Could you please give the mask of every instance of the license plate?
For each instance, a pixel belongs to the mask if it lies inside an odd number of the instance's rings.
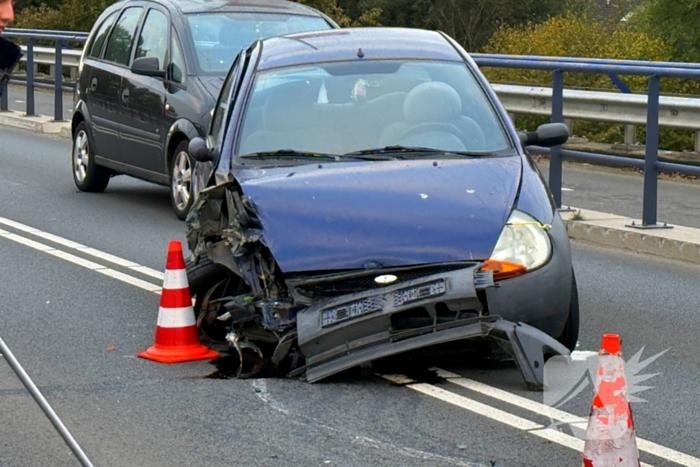
[[[446,291],[446,286],[444,278],[435,281],[395,291],[393,295],[394,301],[394,306],[398,307],[405,304],[444,294]]]
[[[348,320],[383,309],[383,299],[380,297],[369,297],[364,299],[344,304],[340,306],[324,310],[322,313],[322,321],[321,325],[324,327]]]

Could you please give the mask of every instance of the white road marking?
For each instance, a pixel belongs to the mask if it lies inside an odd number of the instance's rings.
[[[561,190],[567,192],[573,192],[574,190],[574,189],[562,187]]]
[[[418,383],[404,386],[426,395],[446,402],[461,408],[539,437],[575,450],[583,453],[584,441],[575,437],[546,427],[542,425],[468,398],[427,383]],[[644,467],[653,467],[648,463],[640,463]]]
[[[0,224],[5,225],[10,227],[50,241],[70,249],[76,250],[93,257],[139,272],[162,281],[164,278],[164,273],[138,264],[134,262],[101,251],[61,237],[43,231],[35,228],[6,218],[0,217]]]
[[[0,237],[8,239],[42,252],[49,254],[53,256],[70,262],[90,270],[92,270],[145,290],[159,294],[161,291],[161,287],[151,283],[123,273],[66,252],[21,236],[17,234],[0,229]]]
[[[537,402],[532,400],[477,381],[462,377],[453,377],[454,373],[446,372],[450,377],[446,377],[449,382],[526,410],[559,421],[572,424],[577,428],[585,431],[587,426],[587,419]],[[637,437],[637,442],[639,450],[687,467],[700,467],[700,459]]]

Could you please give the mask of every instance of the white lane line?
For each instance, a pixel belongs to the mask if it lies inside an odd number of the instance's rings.
[[[559,421],[571,424],[578,429],[587,430],[587,419],[508,392],[492,386],[442,370],[438,374],[446,375],[448,381],[459,386],[510,404],[525,410]],[[700,459],[643,439],[637,436],[637,443],[639,450],[687,467],[700,467]]]
[[[160,294],[161,290],[159,286],[128,275],[66,252],[7,231],[0,229],[0,237],[10,240],[56,257],[73,263],[87,269],[92,270],[121,281],[148,291]]]
[[[6,218],[0,217],[0,224],[5,225],[10,227],[50,241],[70,249],[76,250],[93,257],[139,272],[162,281],[164,278],[164,273],[138,264],[133,262],[113,255],[81,244],[32,227]]]
[[[488,418],[547,440],[575,450],[583,453],[584,441],[580,439],[552,429],[531,421],[449,391],[426,383],[417,383],[404,386],[428,396],[438,399],[474,413]],[[649,464],[641,463],[641,467],[653,467]],[[393,382],[393,378],[384,378]]]

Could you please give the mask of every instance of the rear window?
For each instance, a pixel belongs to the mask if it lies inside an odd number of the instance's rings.
[[[241,50],[246,48],[257,40],[281,35],[320,30],[331,29],[331,25],[321,17],[259,13],[223,13],[200,13],[186,15],[187,21],[194,43],[194,48],[199,68],[206,74],[225,74],[229,69],[234,59]]]

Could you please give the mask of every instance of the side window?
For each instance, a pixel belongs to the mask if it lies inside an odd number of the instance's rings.
[[[144,7],[132,7],[125,9],[113,30],[110,37],[105,54],[104,59],[110,61],[120,64],[127,65],[129,61],[132,44],[136,28],[138,24],[143,8]]]
[[[134,59],[148,57],[157,58],[161,70],[164,70],[166,65],[166,59],[168,48],[168,36],[169,26],[167,16],[160,11],[151,9],[148,13],[138,40]]]
[[[105,20],[100,26],[94,37],[93,41],[90,47],[88,55],[95,58],[99,58],[102,50],[110,28],[114,22],[118,13],[116,12],[108,16]]]
[[[169,78],[172,82],[179,83],[184,83],[185,75],[185,63],[179,41],[174,30],[172,30],[171,37],[171,58],[168,72]]]
[[[228,113],[231,95],[235,90],[232,89],[232,84],[237,80],[241,73],[243,58],[245,53],[243,50],[235,59],[229,72],[222,86],[220,95],[215,108],[211,129],[211,135],[216,139],[221,129],[222,124]]]

